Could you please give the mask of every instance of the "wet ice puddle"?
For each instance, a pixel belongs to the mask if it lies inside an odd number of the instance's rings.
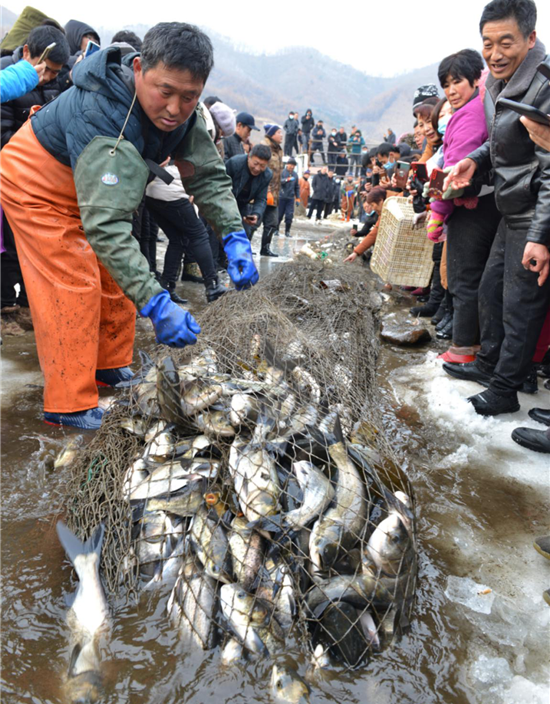
[[[475,692],[475,699],[484,704],[548,704],[550,697],[549,629],[550,609],[542,599],[542,592],[550,587],[550,565],[532,548],[533,536],[549,534],[550,455],[531,452],[517,445],[511,438],[512,429],[523,426],[544,430],[543,426],[529,419],[528,410],[534,407],[550,407],[550,393],[539,384],[539,393],[532,396],[520,393],[521,411],[494,418],[485,418],[476,414],[467,397],[483,390],[478,384],[453,379],[444,372],[435,352],[428,352],[421,364],[400,367],[391,373],[389,383],[398,401],[415,408],[426,426],[432,426],[450,452],[433,458],[432,471],[455,470],[459,475],[473,470],[493,479],[513,482],[535,491],[546,505],[543,522],[532,521],[531,532],[516,531],[500,542],[486,531],[477,529],[456,513],[452,530],[459,561],[475,579],[457,575],[447,576],[445,595],[456,609],[459,618],[465,617],[480,637],[473,640],[464,665],[464,676]]]

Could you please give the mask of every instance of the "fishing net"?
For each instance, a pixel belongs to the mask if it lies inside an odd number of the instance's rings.
[[[245,653],[272,654],[279,650],[307,650],[321,669],[335,661],[353,669],[388,644],[410,617],[416,575],[414,510],[411,485],[396,462],[383,429],[376,379],[378,347],[375,301],[360,269],[304,259],[280,266],[250,291],[228,293],[198,316],[202,331],[196,346],[182,350],[157,349],[155,359],[145,364],[134,386],[121,393],[95,437],[73,464],[66,502],[69,526],[85,539],[101,521],[107,526],[101,564],[106,591],[136,597],[140,589],[176,582],[168,602],[169,615],[185,639],[206,650],[220,644],[224,661],[234,661]]]

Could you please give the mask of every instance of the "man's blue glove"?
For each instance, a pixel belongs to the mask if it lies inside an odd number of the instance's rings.
[[[152,297],[149,301],[139,312],[141,316],[150,318],[155,329],[157,342],[173,347],[181,348],[187,345],[195,344],[197,340],[197,335],[201,332],[201,328],[190,313],[171,301],[168,291],[164,290]]]
[[[259,279],[259,275],[253,260],[251,246],[245,231],[241,230],[227,235],[223,238],[224,249],[228,259],[228,266],[227,270],[230,277],[234,283],[237,290],[241,290],[249,287],[257,283]]]

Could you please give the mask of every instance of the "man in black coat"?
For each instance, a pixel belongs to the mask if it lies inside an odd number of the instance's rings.
[[[285,236],[289,238],[295,209],[295,203],[299,201],[300,195],[299,177],[295,170],[297,163],[295,159],[291,157],[287,162],[286,166],[281,175],[281,185],[279,193],[279,228],[283,219],[285,220]]]
[[[262,144],[255,145],[249,155],[238,155],[233,157],[226,162],[226,170],[233,183],[232,191],[236,199],[239,210],[243,219],[243,227],[250,240],[254,232],[258,227],[264,214],[267,202],[268,187],[272,177],[272,171],[267,167],[271,156],[271,151],[269,147]]]
[[[322,120],[318,120],[317,124],[315,126],[312,131],[311,136],[311,152],[310,161],[313,166],[315,152],[319,151],[321,155],[324,165],[326,162],[325,155],[323,149],[323,141],[326,135]]]
[[[224,153],[224,161],[226,162],[234,156],[246,154],[244,145],[248,140],[252,130],[260,131],[255,124],[255,120],[253,116],[246,112],[241,112],[236,117],[236,126],[234,134],[223,139]]]
[[[339,151],[343,150],[347,151],[347,134],[344,127],[340,127],[337,134],[337,140],[340,148]]]
[[[314,119],[312,115],[312,112],[309,108],[301,118],[301,132],[302,152],[306,154],[309,150],[309,144],[311,132],[315,124]]]
[[[325,203],[330,201],[332,196],[332,189],[331,182],[328,175],[328,169],[325,165],[319,173],[315,174],[312,181],[313,194],[309,201],[309,207],[307,216],[310,220],[314,210],[316,211],[316,223],[320,222],[322,218]]]
[[[337,155],[341,150],[339,145],[339,141],[337,135],[338,134],[335,128],[333,128],[328,136],[328,140],[327,157],[329,170],[335,171],[337,162]]]
[[[537,380],[532,360],[550,302],[550,153],[532,142],[517,113],[507,108],[500,100],[506,98],[532,105],[546,114],[550,113],[550,83],[539,69],[542,64],[546,72],[550,72],[550,60],[535,31],[537,12],[534,0],[518,0],[513,4],[495,0],[484,8],[480,23],[483,46],[482,53],[491,73],[487,80],[484,102],[489,138],[485,144],[455,165],[445,184],[459,189],[468,187],[473,177],[493,171],[496,204],[502,218],[479,288],[479,307],[481,347],[475,362],[463,364],[444,364],[442,368],[453,377],[475,381],[488,388],[469,399],[479,415],[496,415],[519,410],[517,390],[537,391]]]
[[[292,157],[293,148],[297,148],[297,134],[300,128],[300,124],[297,119],[294,112],[290,111],[287,119],[284,123],[283,128],[285,133],[284,146],[284,156]]]
[[[20,97],[2,104],[1,109],[1,147],[5,146],[28,119],[32,107],[45,105],[59,95],[58,75],[69,58],[69,46],[64,34],[59,30],[50,26],[39,26],[31,31],[26,44],[17,48],[11,56],[3,57],[0,61],[0,70],[16,63],[23,58],[33,65],[37,64],[45,48],[55,41],[56,45],[50,52],[45,61],[46,67],[37,87]],[[4,252],[1,256],[1,308],[17,305],[28,307],[27,297],[15,245],[13,233],[4,214],[2,218]],[[15,287],[19,283],[19,295],[17,295]]]

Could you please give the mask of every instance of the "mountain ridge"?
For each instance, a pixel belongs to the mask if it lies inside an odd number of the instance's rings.
[[[425,83],[437,83],[437,65],[435,64],[390,78],[372,76],[327,56],[317,49],[308,47],[287,47],[274,54],[254,52],[232,43],[231,39],[208,28],[202,27],[214,44],[215,65],[205,87],[203,96],[216,95],[238,112],[245,111],[254,114],[259,124],[266,122],[283,123],[291,109],[302,115],[310,108],[315,118],[324,120],[325,128],[344,126],[348,132],[352,124],[357,124],[367,141],[377,144],[390,126],[398,136],[402,133],[412,131],[414,119],[411,112],[414,90]],[[102,26],[96,28],[105,46],[119,28]],[[150,26],[142,24],[126,24],[124,28],[133,31],[142,38]],[[2,6],[4,32],[8,29],[16,15]]]

